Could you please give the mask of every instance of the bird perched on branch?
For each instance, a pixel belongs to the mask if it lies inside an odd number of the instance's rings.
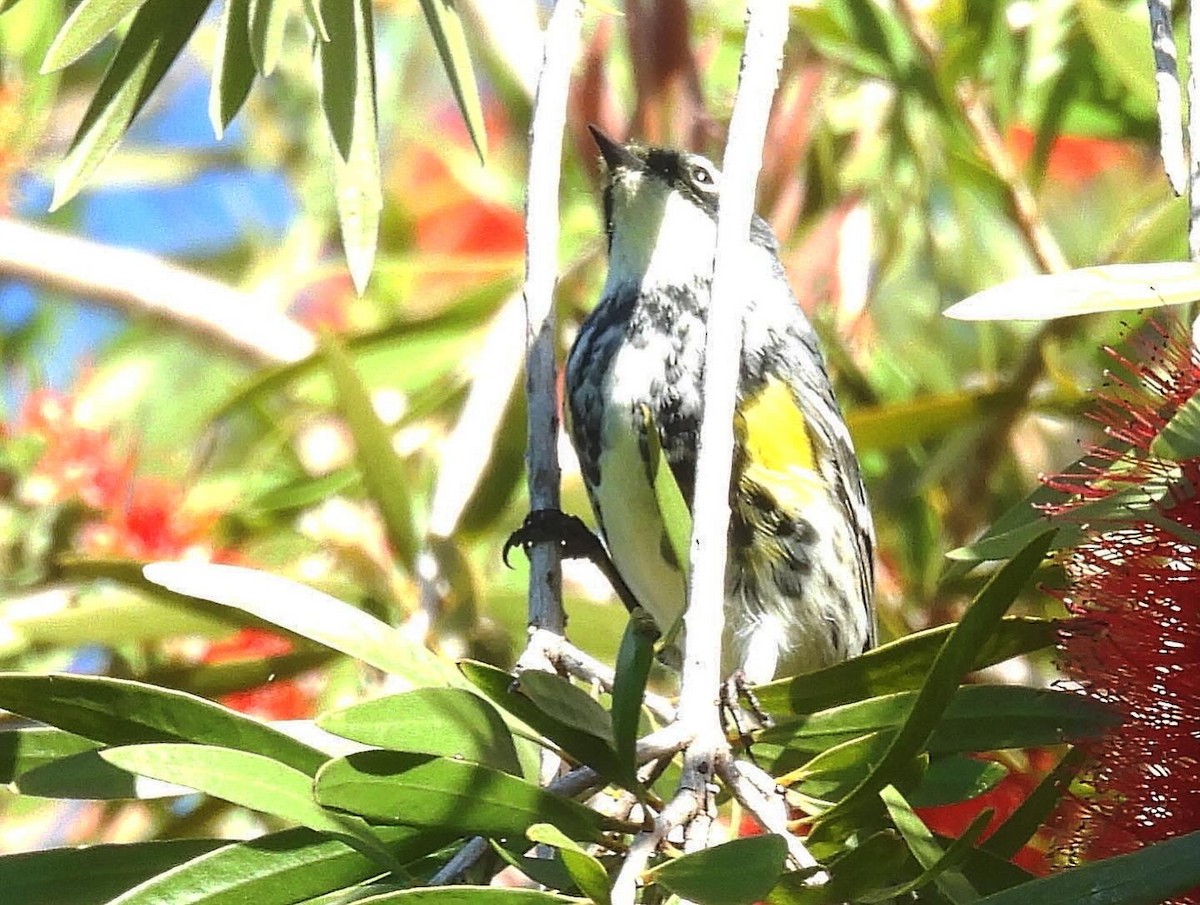
[[[610,264],[601,299],[582,326],[567,361],[566,420],[599,528],[620,576],[664,632],[678,620],[686,603],[685,567],[669,543],[653,482],[654,457],[660,449],[689,507],[693,494],[702,393],[706,317],[709,309],[721,175],[711,162],[697,154],[618,143],[591,127],[608,171],[603,201]],[[739,276],[743,337],[736,408],[722,668],[726,677],[739,670],[752,683],[822,667],[858,654],[875,644],[872,520],[850,435],[835,398],[815,333],[790,290],[771,228],[756,216],[734,269]]]

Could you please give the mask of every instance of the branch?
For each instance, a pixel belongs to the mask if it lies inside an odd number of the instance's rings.
[[[544,52],[533,113],[526,205],[526,277],[523,293],[526,305],[528,422],[528,461],[530,505],[532,509],[559,509],[560,470],[556,447],[559,423],[556,377],[553,296],[556,281],[559,228],[558,203],[562,150],[570,76],[581,35],[583,0],[558,0],[550,17],[545,34]],[[561,575],[559,553],[555,543],[535,543],[530,550],[529,623],[560,634],[566,625],[561,603]]]
[[[1185,145],[1182,128],[1184,115],[1183,111],[1176,45],[1173,32],[1172,14],[1170,0],[1147,0],[1151,33],[1152,49],[1155,61],[1157,96],[1157,110],[1160,132],[1160,155],[1166,174],[1176,196],[1184,195],[1188,184],[1188,165],[1185,155]]]
[[[734,442],[733,424],[743,330],[741,294],[744,276],[734,270],[748,237],[766,127],[788,29],[788,6],[785,0],[750,0],[741,70],[724,159],[711,296],[707,322],[703,387],[704,410],[700,427],[694,501],[694,529],[689,567],[688,605],[683,619],[686,631],[679,707],[680,719],[697,735],[684,757],[684,772],[710,782],[716,757],[729,752],[716,705],[721,677],[730,482]]]
[[[1200,66],[1200,48],[1196,45],[1200,37],[1200,2],[1192,2],[1189,6],[1188,30],[1191,41],[1188,54],[1189,73],[1188,86],[1188,143],[1189,164],[1188,168],[1189,208],[1189,254],[1193,261],[1200,260],[1200,113],[1196,107],[1200,102],[1200,75],[1196,67]]]
[[[150,315],[235,352],[257,365],[280,364],[301,360],[316,351],[315,339],[310,331],[286,315],[272,308],[268,301],[141,251],[112,246],[0,217],[0,274],[74,295],[135,315]]]

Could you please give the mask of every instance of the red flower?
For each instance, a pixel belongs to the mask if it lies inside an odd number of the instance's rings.
[[[233,709],[265,719],[299,719],[312,716],[316,697],[307,691],[296,680],[286,679],[222,696],[220,702]],[[261,629],[245,628],[228,638],[210,645],[202,657],[202,662],[210,664],[281,656],[292,651],[293,645],[288,639]]]
[[[1122,725],[1092,746],[1091,793],[1082,800],[1083,812],[1066,847],[1077,858],[1101,859],[1200,828],[1200,668],[1200,456],[1183,455],[1177,463],[1153,445],[1170,419],[1200,391],[1200,356],[1187,336],[1160,327],[1155,343],[1134,362],[1109,351],[1131,377],[1113,380],[1097,415],[1109,435],[1129,445],[1128,451],[1095,450],[1098,466],[1049,480],[1050,485],[1076,493],[1074,501],[1053,511],[1057,515],[1091,520],[1083,542],[1063,555],[1071,583],[1063,602],[1080,620],[1062,639],[1063,670],[1090,696],[1113,706],[1126,717]],[[1110,500],[1125,493],[1129,507],[1116,507],[1097,521],[1095,509],[1079,509],[1085,502]],[[1200,888],[1171,900],[1178,903],[1200,903]]]

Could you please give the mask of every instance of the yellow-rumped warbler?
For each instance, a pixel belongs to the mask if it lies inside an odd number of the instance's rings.
[[[876,634],[873,604],[873,526],[851,438],[833,394],[815,333],[790,290],[769,225],[756,216],[736,269],[741,281],[744,333],[736,411],[722,668],[727,676],[740,668],[751,683],[816,668],[856,655],[873,646]],[[707,315],[721,174],[706,158],[678,151],[618,144],[591,127],[609,172],[603,198],[610,264],[600,303],[584,322],[567,360],[566,421],[599,527],[619,573],[663,631],[673,625],[685,606],[685,574],[667,541],[649,475],[647,423],[655,425],[664,455],[689,505],[693,494]]]

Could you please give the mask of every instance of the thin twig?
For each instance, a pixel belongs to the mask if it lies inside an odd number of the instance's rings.
[[[782,0],[750,0],[741,70],[723,163],[724,173],[718,220],[711,299],[708,315],[703,388],[704,412],[700,427],[694,503],[694,532],[692,537],[679,713],[681,721],[695,733],[695,740],[685,752],[682,785],[690,785],[692,794],[701,795],[713,776],[715,759],[729,754],[718,711],[725,596],[726,546],[730,513],[728,492],[733,458],[733,423],[743,328],[740,294],[744,277],[735,271],[749,232],[766,128],[788,30],[788,4]],[[689,813],[703,810],[699,802]]]
[[[290,363],[304,358],[316,351],[315,337],[308,329],[274,308],[268,301],[144,252],[111,246],[10,219],[0,217],[0,275],[21,279],[136,315],[149,315],[216,343],[260,365]]]
[[[1177,48],[1173,32],[1172,13],[1170,0],[1147,0],[1156,73],[1157,105],[1160,133],[1160,154],[1168,180],[1177,196],[1182,196],[1188,188],[1188,167],[1184,147],[1182,94],[1178,69]]]
[[[526,204],[526,275],[523,294],[526,304],[528,421],[528,461],[530,505],[532,509],[559,509],[560,469],[556,449],[559,421],[556,385],[554,295],[556,280],[559,227],[558,204],[562,150],[570,75],[577,54],[582,24],[583,0],[560,0],[555,5],[546,29],[543,55],[530,132],[530,152]],[[530,551],[529,624],[561,634],[566,624],[561,602],[561,573],[558,547],[549,542],[535,544]]]
[[[788,826],[786,804],[773,779],[758,767],[748,762],[730,759],[718,763],[718,774],[737,800],[768,832],[779,835],[786,841],[793,869],[817,868],[819,864],[807,849],[802,839],[789,831]],[[828,882],[829,876],[823,871],[817,871],[808,881],[809,885],[818,885]]]

